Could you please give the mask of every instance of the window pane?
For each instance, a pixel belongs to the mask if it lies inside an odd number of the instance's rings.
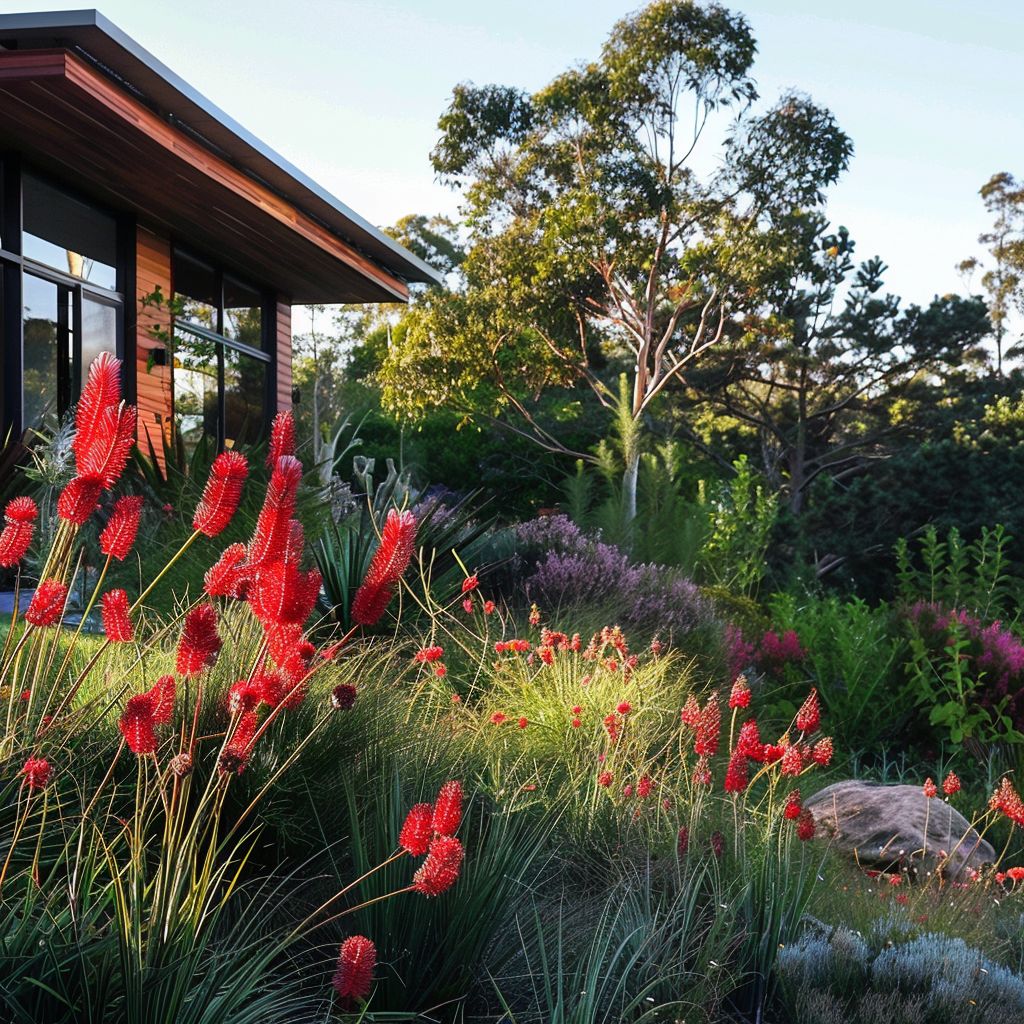
[[[86,294],[82,296],[82,321],[80,339],[80,374],[79,390],[84,385],[92,362],[104,351],[116,355],[117,331],[117,310],[115,306],[97,301]]]
[[[175,330],[174,372],[173,377],[175,422],[187,452],[191,453],[204,434],[217,438],[218,400],[217,345],[192,335],[183,329]]]
[[[67,366],[60,366],[61,359],[67,360],[66,338],[69,296],[66,290],[26,273],[23,277],[23,343],[24,360],[23,383],[23,427],[27,429],[37,427],[56,428],[58,418],[61,373],[67,374]]]
[[[262,322],[262,296],[258,290],[229,277],[225,277],[224,288],[224,335],[257,349],[263,349]]]
[[[237,444],[251,444],[262,436],[265,422],[265,393],[267,364],[226,347],[224,351],[225,422],[225,446],[230,447]]]
[[[174,254],[172,273],[175,295],[182,307],[177,317],[204,327],[212,331],[219,331],[218,316],[220,301],[218,278],[216,273],[211,267],[176,250]]]
[[[41,263],[108,289],[116,289],[117,235],[115,218],[56,189],[29,175],[24,175],[22,188],[23,202],[23,255]]]

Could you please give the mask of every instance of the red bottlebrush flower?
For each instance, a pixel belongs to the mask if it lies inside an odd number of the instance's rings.
[[[105,436],[110,426],[110,414],[120,406],[121,398],[120,361],[105,351],[99,355],[90,366],[76,409],[75,422],[76,429],[72,444],[72,449],[80,473],[84,462],[91,459],[95,451],[104,449],[112,439]]]
[[[96,508],[103,489],[102,481],[94,477],[75,476],[64,488],[58,497],[57,510],[59,517],[79,526],[83,525]]]
[[[414,662],[427,663],[434,662],[440,660],[443,656],[444,652],[441,646],[422,647],[413,657]]]
[[[461,592],[465,594],[476,589],[479,584],[478,576],[474,574],[465,578],[462,583]]]
[[[466,598],[462,603],[462,607],[464,612],[468,615],[473,613],[474,609],[474,601],[470,598]]]
[[[730,757],[725,777],[724,788],[726,792],[735,793],[743,792],[747,787],[749,780],[748,766],[746,757],[737,745]]]
[[[214,460],[204,491],[193,518],[193,528],[209,537],[215,537],[224,530],[231,520],[237,509],[248,472],[247,461],[241,453],[234,451],[221,452]]]
[[[663,650],[663,643],[656,637],[651,640],[650,649],[652,656],[656,659],[660,656]]]
[[[735,679],[730,693],[729,702],[730,709],[745,708],[750,705],[752,695],[746,678],[743,674]]]
[[[756,720],[752,718],[742,724],[737,740],[736,749],[740,751],[744,757],[757,761],[763,761],[765,746],[760,738],[758,726]]]
[[[265,704],[270,707],[275,707],[280,704],[286,692],[286,684],[282,674],[260,670],[252,680],[251,692],[256,696],[258,703]]]
[[[483,609],[485,615],[489,615],[493,614],[496,608],[495,602],[492,600],[488,600],[484,602]]]
[[[812,688],[810,693],[797,713],[796,720],[796,727],[800,732],[811,733],[817,730],[820,724],[820,708],[816,689]]]
[[[582,707],[578,705],[571,707],[571,712],[574,716],[578,716],[582,714]]]
[[[228,711],[231,715],[252,711],[260,704],[264,691],[261,685],[256,680],[238,679],[229,688],[226,701]]]
[[[680,826],[677,836],[677,844],[676,846],[677,856],[681,858],[687,854],[689,847],[689,829],[685,826]]]
[[[787,820],[795,820],[799,818],[802,810],[802,803],[800,789],[793,789],[789,795],[784,810],[784,818]]]
[[[696,727],[700,718],[700,708],[695,695],[691,693],[687,698],[681,713],[681,722],[691,727]]]
[[[541,619],[541,615],[536,603],[532,603],[528,621],[530,625],[534,627],[539,626]]]
[[[789,743],[781,744],[766,744],[764,748],[763,758],[764,762],[770,764],[780,760],[783,756]]]
[[[1004,777],[989,802],[990,809],[1000,811],[1016,824],[1024,827],[1024,803],[1009,779]]]
[[[354,706],[357,696],[357,691],[356,687],[350,684],[338,684],[332,691],[330,700],[332,708],[336,710],[349,710]]]
[[[362,936],[351,936],[340,945],[337,967],[332,980],[332,985],[340,998],[346,1000],[364,1000],[369,993],[372,983],[372,975],[376,965],[376,948],[372,941]]]
[[[204,590],[210,597],[223,596],[239,599],[244,596],[249,580],[249,572],[245,564],[247,556],[246,546],[241,543],[234,543],[226,548],[218,560],[204,575]]]
[[[1024,867],[1018,866],[1007,868],[1007,870],[1001,874],[1003,874],[1004,878],[1007,878],[1015,884],[1024,880]]]
[[[711,850],[716,859],[721,859],[724,852],[724,836],[720,831],[716,830],[711,834],[710,841]]]
[[[0,535],[0,567],[10,568],[16,565],[25,555],[31,543],[38,514],[36,503],[30,498],[22,496],[11,500],[5,508],[4,517],[5,524]]]
[[[811,759],[820,766],[825,767],[831,762],[833,755],[833,741],[831,737],[823,737],[816,742],[811,752]]]
[[[782,775],[797,776],[802,772],[804,760],[802,744],[793,744],[786,747],[781,758],[780,771]]]
[[[144,500],[143,496],[132,495],[119,498],[115,503],[108,523],[100,535],[100,548],[102,553],[122,561],[127,557],[135,541],[140,521]]]
[[[550,666],[554,663],[554,651],[550,646],[538,647],[537,652],[543,664]]]
[[[490,720],[492,724],[499,725],[506,721],[507,717],[503,712],[496,712],[491,715]]]
[[[436,897],[452,887],[458,879],[464,855],[463,847],[459,840],[452,836],[439,836],[431,842],[426,859],[414,875],[412,888],[428,897]]]
[[[428,852],[433,833],[432,821],[434,814],[434,807],[428,803],[420,803],[413,806],[408,813],[400,831],[399,840],[399,846],[413,856],[422,856]]]
[[[435,669],[435,676],[438,678],[444,678],[447,674],[447,670],[446,666],[442,664],[438,664]]]
[[[922,788],[925,797],[930,799],[935,797],[937,795],[938,789],[931,777],[928,777],[925,782]]]
[[[943,782],[943,791],[946,796],[952,796],[960,790],[961,784],[957,775],[951,769]]]
[[[353,600],[351,615],[354,623],[364,626],[372,626],[380,619],[394,594],[394,590],[410,562],[414,549],[417,524],[413,514],[392,509],[389,513],[384,526],[380,543],[372,559],[366,575]]]
[[[179,675],[186,676],[198,675],[206,667],[213,664],[223,643],[217,632],[217,614],[215,609],[210,603],[203,603],[187,613],[178,647],[176,663],[176,671]]]
[[[579,729],[582,724],[581,719],[575,716],[571,721],[571,727],[575,729]]]
[[[127,594],[123,589],[115,589],[103,594],[101,601],[101,614],[104,633],[108,641],[112,643],[127,643],[133,640],[133,625],[130,618]]]
[[[627,784],[623,789],[623,795],[627,798],[632,797],[634,789],[633,784]]]
[[[148,693],[152,700],[152,709],[153,721],[155,725],[167,724],[172,720],[176,690],[175,676],[171,675],[165,675],[160,677]]]
[[[433,809],[432,828],[438,834],[444,836],[454,835],[461,823],[463,795],[461,783],[456,780],[449,780],[440,789]]]
[[[275,561],[261,566],[250,580],[246,592],[253,613],[261,623],[279,626],[290,624],[302,625],[313,611],[319,595],[322,580],[319,571],[315,568],[305,572],[299,570],[297,561]]]
[[[603,723],[611,743],[615,744],[618,740],[620,732],[620,724],[616,716],[613,712],[604,718]]]
[[[625,715],[631,712],[632,708],[630,702],[624,701],[618,704],[616,709],[620,715]]]
[[[259,726],[259,720],[257,711],[244,711],[237,721],[235,729],[220,756],[217,769],[223,774],[241,774],[247,765],[256,733]]]
[[[716,694],[711,694],[700,713],[695,732],[695,753],[699,756],[713,756],[718,752],[720,724],[720,710]]]
[[[641,798],[647,798],[651,793],[653,789],[653,783],[649,776],[645,775],[640,778],[640,779],[637,785],[637,795]]]
[[[694,785],[709,786],[712,784],[712,775],[707,757],[702,755],[698,759],[694,769],[693,778]]]
[[[797,820],[796,831],[798,839],[803,842],[809,841],[814,838],[816,830],[815,821],[812,812],[807,808],[803,808]]]
[[[279,459],[284,456],[294,456],[296,444],[295,422],[290,411],[284,411],[277,414],[274,419],[272,425],[266,462],[267,467],[272,469],[277,466]]]
[[[604,788],[610,787],[613,781],[613,774],[609,771],[605,770],[598,775],[597,782],[598,785]]]
[[[40,757],[30,757],[25,762],[21,771],[29,790],[40,790],[46,787],[52,775],[52,767],[47,759]]]
[[[131,750],[138,755],[156,751],[157,741],[154,729],[154,701],[151,691],[130,697],[118,722],[119,729]]]
[[[58,623],[62,615],[68,594],[68,588],[66,584],[53,579],[41,581],[38,586],[25,613],[25,622],[37,627],[45,627]]]

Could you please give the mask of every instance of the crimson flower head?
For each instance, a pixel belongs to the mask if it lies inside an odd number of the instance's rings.
[[[108,641],[112,643],[127,643],[132,641],[134,636],[133,625],[130,618],[127,594],[123,589],[115,589],[103,594],[101,601],[101,614],[104,633]]]
[[[712,783],[712,775],[707,756],[699,756],[693,772],[693,784],[703,786],[710,786]]]
[[[462,583],[461,592],[465,594],[476,589],[479,584],[478,576],[474,574],[465,578]]]
[[[796,828],[797,836],[800,841],[805,842],[814,838],[816,829],[815,822],[813,814],[809,808],[803,808],[798,816]]]
[[[439,836],[432,840],[426,859],[414,875],[412,887],[418,892],[428,897],[436,897],[451,888],[458,879],[464,856],[463,846],[455,836]]]
[[[637,786],[637,795],[641,798],[646,798],[651,794],[653,787],[653,782],[648,775],[643,775],[640,779]]]
[[[129,553],[135,541],[140,521],[144,500],[143,496],[135,495],[120,497],[115,503],[108,523],[100,535],[100,547],[103,554],[123,561]]]
[[[802,812],[802,803],[800,789],[793,789],[789,795],[784,810],[784,818],[787,820],[797,820]]]
[[[38,586],[25,613],[25,621],[36,627],[46,627],[56,623],[61,619],[68,594],[68,588],[66,584],[54,579],[49,579],[41,582]]]
[[[631,704],[627,701],[623,701],[618,704],[616,709],[620,715],[625,715],[631,712],[632,708]]]
[[[216,563],[204,575],[204,590],[210,596],[224,596],[239,599],[243,597],[249,581],[249,574],[245,565],[247,554],[246,546],[241,543],[234,543],[226,548]]]
[[[937,787],[932,778],[928,776],[922,788],[925,797],[930,799],[935,797],[938,791]]]
[[[414,805],[408,813],[399,834],[399,846],[412,856],[421,856],[427,853],[432,839],[434,830],[432,824],[434,813],[434,807],[430,804],[425,802]]]
[[[377,955],[374,943],[363,936],[351,936],[340,945],[337,967],[332,980],[332,985],[340,998],[346,1000],[365,999],[371,988],[373,972],[375,968]]]
[[[152,691],[130,697],[118,722],[119,729],[134,754],[142,754],[154,752],[157,746],[157,740],[155,732],[154,703]]]
[[[607,788],[611,786],[613,779],[613,774],[609,771],[605,770],[598,775],[597,784],[603,788]]]
[[[30,757],[25,762],[21,771],[29,790],[40,790],[45,788],[51,778],[52,767],[47,759],[40,757]]]
[[[95,510],[103,489],[102,481],[96,477],[76,476],[65,486],[58,497],[57,512],[59,517],[78,526],[82,526]]]
[[[75,420],[76,432],[71,446],[76,460],[77,477],[98,481],[99,490],[111,488],[121,475],[135,441],[136,411],[134,407],[125,405],[121,399],[120,361],[104,351],[91,365],[77,405]]]
[[[831,762],[833,755],[833,741],[831,737],[823,737],[816,742],[811,752],[811,757],[814,762],[820,766],[825,767]]]
[[[241,774],[247,765],[259,724],[258,714],[254,709],[242,713],[228,742],[225,746],[218,760],[218,770],[223,774]]]
[[[420,663],[428,663],[440,660],[444,655],[443,647],[439,646],[422,647],[414,656],[414,661]]]
[[[284,456],[295,456],[296,436],[294,420],[291,411],[282,411],[275,416],[272,425],[266,464],[271,469],[277,465],[279,459]]]
[[[174,675],[169,674],[160,677],[147,693],[151,697],[153,724],[158,725],[167,724],[172,720],[176,690],[176,684]]]
[[[951,769],[943,783],[943,791],[946,796],[952,796],[960,790],[961,784],[957,775]]]
[[[484,602],[483,609],[485,615],[491,615],[495,611],[496,607],[494,600],[488,600]]]
[[[244,483],[248,473],[248,465],[244,455],[235,451],[224,451],[214,459],[204,491],[193,517],[193,528],[209,537],[215,537],[226,528],[236,511],[241,498]]]
[[[735,680],[732,687],[728,703],[731,709],[744,708],[749,707],[751,700],[751,692],[745,676],[741,674]]]
[[[696,727],[700,718],[700,708],[695,695],[692,692],[687,698],[681,713],[681,719],[682,723],[691,727]]]
[[[747,787],[749,779],[747,760],[738,743],[730,757],[725,778],[724,787],[726,792],[735,793],[743,792]]]
[[[352,604],[351,615],[354,623],[364,626],[374,625],[381,617],[389,604],[399,581],[407,568],[414,550],[417,523],[412,513],[390,509],[382,533],[380,544],[375,552],[363,581],[356,594]]]
[[[756,720],[751,718],[741,726],[737,741],[736,748],[746,757],[761,762],[764,758],[764,744],[760,738],[758,726]]]
[[[250,563],[256,567],[279,559],[289,545],[297,500],[298,489],[302,478],[302,465],[294,456],[286,455],[279,458],[273,469],[248,553]]]
[[[4,512],[4,526],[0,536],[0,567],[10,568],[16,565],[25,555],[31,542],[38,513],[37,505],[31,498],[22,496],[12,499],[7,505]]]
[[[186,676],[197,675],[206,667],[215,661],[222,644],[217,631],[217,612],[211,604],[205,602],[187,613],[177,653],[176,672],[180,675]]]
[[[804,749],[801,744],[797,743],[786,746],[780,760],[780,771],[782,775],[799,776],[802,772],[804,761]]]
[[[695,753],[699,756],[714,756],[717,752],[719,743],[720,723],[721,714],[718,702],[717,694],[711,694],[700,713],[695,730]]]
[[[451,780],[441,785],[433,810],[432,825],[433,831],[442,836],[450,836],[455,834],[461,822],[462,816],[463,793],[461,783],[456,780]]]
[[[989,808],[1001,812],[1017,825],[1024,827],[1024,802],[1008,778],[1004,776],[989,802]]]
[[[797,713],[796,720],[796,729],[802,732],[811,733],[818,729],[820,722],[820,708],[816,689],[812,688],[810,693]]]
[[[330,700],[332,708],[336,710],[349,710],[354,706],[357,696],[357,691],[356,687],[350,684],[341,683],[334,687],[332,691]]]

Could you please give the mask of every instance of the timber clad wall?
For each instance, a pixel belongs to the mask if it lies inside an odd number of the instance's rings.
[[[271,413],[292,410],[292,344],[291,321],[291,304],[279,296],[274,308],[276,319],[275,331],[276,343],[276,410],[270,410]]]
[[[137,245],[135,313],[137,320],[135,340],[136,352],[136,389],[138,408],[138,438],[143,451],[148,452],[150,442],[162,462],[163,439],[168,438],[172,416],[172,386],[170,365],[154,366],[146,372],[152,350],[164,348],[164,343],[153,337],[153,331],[170,332],[170,315],[165,311],[141,307],[141,298],[150,294],[159,286],[166,301],[171,299],[171,249],[169,241],[140,226],[137,231]],[[129,311],[129,323],[134,319]]]

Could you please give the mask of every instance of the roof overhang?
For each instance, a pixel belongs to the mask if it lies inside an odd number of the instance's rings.
[[[296,302],[403,301],[410,282],[440,283],[442,275],[345,206],[229,118],[95,10],[0,15],[0,143],[17,149],[45,169],[84,183],[101,199],[136,212],[140,219],[194,245],[231,258],[238,268],[281,290]]]

